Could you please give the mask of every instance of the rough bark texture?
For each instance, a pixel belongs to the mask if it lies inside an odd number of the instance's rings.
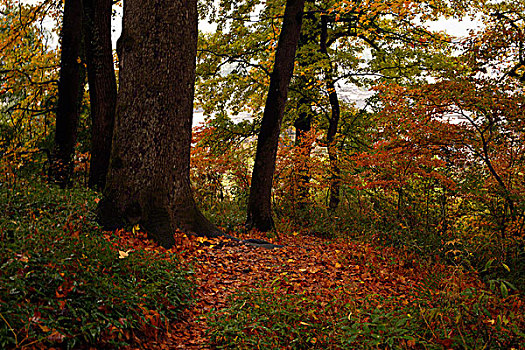
[[[84,28],[87,66],[91,111],[91,119],[92,123],[91,130],[91,158],[89,180],[88,184],[90,188],[102,190],[105,184],[109,163],[113,130],[117,90],[112,51],[111,32],[112,0],[84,0]]]
[[[277,47],[274,65],[259,134],[248,205],[248,211],[246,227],[250,229],[255,228],[261,231],[270,231],[274,226],[271,209],[271,192],[281,123],[287,98],[288,88],[293,72],[296,50],[299,39],[304,5],[304,0],[287,0],[282,28]]]
[[[197,39],[197,0],[175,0],[171,1],[153,0],[128,0],[124,4],[123,32],[119,42],[120,54],[120,80],[110,166],[103,198],[99,204],[99,221],[104,227],[113,229],[126,224],[140,224],[159,243],[167,248],[174,244],[173,231],[177,229],[204,235],[217,235],[221,232],[205,218],[197,208],[191,192],[189,176],[191,136]]]
[[[58,88],[58,102],[56,116],[55,146],[50,164],[50,177],[63,188],[69,184],[73,168],[72,159],[77,138],[77,131],[79,112],[79,101],[81,101],[83,82],[83,77],[80,57],[82,49],[82,0],[66,0],[64,4],[63,22],[61,38],[61,55],[60,72]]]
[[[325,82],[327,90],[329,94],[329,100],[331,108],[331,116],[329,120],[329,124],[326,138],[330,164],[331,172],[329,202],[329,208],[333,210],[338,207],[340,200],[340,170],[338,166],[336,143],[335,137],[337,133],[338,125],[340,117],[340,108],[339,101],[333,77],[333,70],[327,48],[327,41],[328,37],[327,28],[328,30],[327,16],[323,15],[321,18],[321,27],[320,50],[327,58],[329,64],[328,68],[325,72]]]

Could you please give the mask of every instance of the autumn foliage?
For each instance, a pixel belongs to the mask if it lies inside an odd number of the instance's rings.
[[[59,51],[51,44],[52,35],[42,25],[43,21],[59,21],[62,5],[52,0],[30,5],[0,0],[0,259],[0,348],[247,349],[483,349],[522,349],[525,342],[524,291],[525,283],[525,126],[523,1],[505,2],[322,1],[308,2],[279,143],[272,193],[272,207],[276,229],[266,234],[244,229],[257,137],[285,2],[223,1],[200,11],[218,25],[216,32],[200,35],[195,105],[205,111],[205,122],[193,128],[190,172],[193,195],[199,209],[229,236],[211,239],[174,231],[175,247],[167,250],[156,245],[139,224],[104,232],[94,221],[101,194],[86,189],[90,161],[90,107],[85,90],[81,103],[79,135],[74,158],[73,188],[61,189],[47,182],[55,119]],[[450,16],[460,17],[476,12],[482,24],[461,39],[426,29],[421,21]],[[356,102],[340,94],[348,85],[368,97]],[[240,242],[244,239],[260,239],[279,246],[269,248]],[[336,105],[340,109],[334,135],[329,137]],[[332,203],[334,183],[338,186],[336,206]]]

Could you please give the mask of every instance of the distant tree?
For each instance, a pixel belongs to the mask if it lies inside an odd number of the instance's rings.
[[[30,5],[8,0],[0,0],[0,56],[0,132],[0,153],[2,158],[19,153],[26,152],[42,146],[50,132],[52,121],[51,116],[55,106],[56,89],[58,80],[58,62],[57,53],[49,44],[47,39],[50,33],[39,25],[44,17],[55,10],[48,2]]]
[[[56,116],[55,144],[51,163],[50,174],[54,181],[63,187],[68,185],[73,168],[72,159],[77,138],[77,130],[79,115],[79,104],[82,96],[83,80],[81,55],[82,51],[82,27],[83,15],[82,0],[66,0],[64,4],[63,21],[61,33],[61,51],[60,74],[58,88],[58,102]]]
[[[104,227],[113,229],[128,224],[140,224],[161,246],[168,247],[174,245],[173,230],[178,229],[204,235],[217,235],[221,232],[204,217],[197,208],[191,191],[189,175],[190,165],[190,155],[197,42],[197,0],[168,1],[152,0],[129,0],[124,3],[123,26],[122,34],[119,40],[120,68],[114,135],[109,169],[103,198],[98,207],[99,221]]]
[[[321,15],[320,51],[325,57],[327,61],[327,68],[325,69],[324,78],[327,92],[329,97],[329,101],[331,109],[331,115],[329,119],[329,124],[326,136],[326,140],[330,162],[331,172],[330,186],[329,209],[336,209],[339,204],[340,182],[340,171],[337,163],[336,136],[341,112],[338,94],[337,93],[334,78],[334,70],[328,52],[328,19],[327,15]]]
[[[482,14],[481,20],[484,24],[477,33],[472,33],[468,38],[464,40],[464,45],[468,58],[468,67],[472,70],[483,73],[489,72],[493,77],[497,77],[501,80],[508,76],[518,79],[521,83],[525,83],[525,1],[520,0],[518,1],[501,1],[490,3],[480,9]]]
[[[255,228],[261,231],[268,231],[274,228],[271,207],[271,192],[281,124],[284,113],[289,84],[293,74],[296,51],[300,35],[304,5],[304,0],[287,0],[281,32],[277,46],[273,71],[271,75],[269,88],[257,143],[257,147],[248,204],[246,228]]]
[[[84,10],[84,29],[86,48],[86,58],[90,98],[91,116],[91,158],[89,180],[89,187],[100,190],[104,188],[106,176],[108,170],[113,130],[117,90],[113,59],[111,35],[112,0],[83,0]]]
[[[337,207],[344,190],[338,174],[339,155],[345,147],[343,140],[354,140],[357,135],[340,135],[344,119],[354,114],[352,104],[341,100],[335,87],[340,84],[369,88],[384,79],[405,83],[432,74],[450,61],[450,39],[444,32],[431,32],[421,22],[413,19],[431,20],[444,16],[461,15],[465,12],[463,6],[453,9],[444,1],[439,1],[440,6],[430,7],[425,3],[396,1],[385,5],[384,1],[354,2],[335,0],[306,2],[303,28],[297,56],[297,64],[288,95],[290,102],[281,123],[287,126],[295,125],[297,139],[312,126],[318,130],[325,130],[324,142],[328,149],[331,173],[325,180],[330,183],[329,205],[333,210]],[[218,14],[210,17],[218,21],[218,33],[204,35],[201,41],[199,61],[199,99],[207,114],[223,115],[229,113],[247,112],[254,116],[253,122],[257,127],[263,104],[260,98],[268,88],[268,72],[272,70],[271,65],[273,54],[276,50],[276,35],[281,16],[278,11],[282,6],[283,1],[267,2],[258,10],[259,1],[237,1],[238,6],[232,6],[230,0],[219,3]],[[298,201],[304,203],[308,191],[302,184],[308,184],[308,168],[298,168],[303,175],[298,190]],[[253,202],[248,210],[268,212],[269,204],[262,206]],[[253,226],[248,219],[248,227]]]

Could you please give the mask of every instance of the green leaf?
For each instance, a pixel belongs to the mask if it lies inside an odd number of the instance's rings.
[[[508,289],[505,283],[501,283],[500,288],[502,296],[505,298],[508,296]]]

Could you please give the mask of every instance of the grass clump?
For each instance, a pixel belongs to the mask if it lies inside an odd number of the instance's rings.
[[[31,345],[56,346],[71,348],[93,345],[115,348],[132,343],[136,335],[144,337],[159,333],[188,303],[191,298],[192,289],[191,274],[165,252],[146,251],[138,247],[121,246],[116,235],[101,231],[93,220],[93,211],[96,200],[96,193],[79,189],[65,190],[36,182],[15,188],[0,187],[0,211],[7,214],[0,218],[0,348],[17,348]]]
[[[209,333],[211,342],[218,348],[245,349],[327,349],[334,332],[332,324],[326,322],[327,315],[321,316],[322,308],[316,301],[308,298],[304,295],[289,295],[277,293],[277,290],[269,291],[262,288],[255,288],[247,291],[242,291],[229,301],[231,306],[223,312],[211,315],[208,322],[210,329]]]

